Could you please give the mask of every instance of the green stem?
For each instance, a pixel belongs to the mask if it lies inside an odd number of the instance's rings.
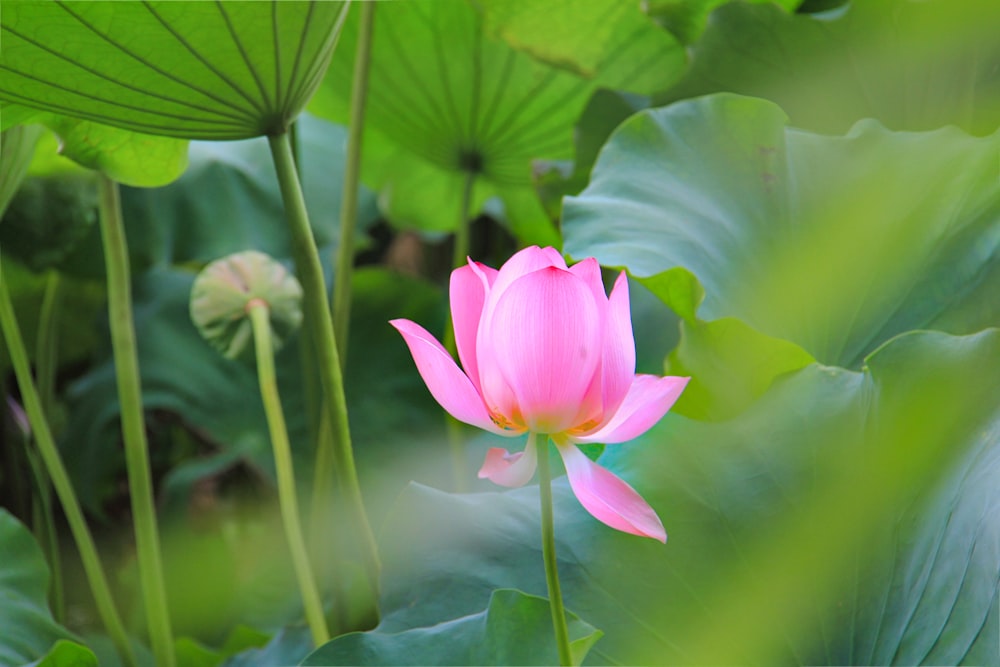
[[[40,397],[31,374],[30,365],[5,280],[0,275],[0,327],[6,340],[9,353],[34,438],[64,512],[81,557],[82,564],[96,603],[98,613],[123,662],[131,667],[136,666],[136,660],[123,625],[115,607],[108,583],[101,565],[96,547],[44,414]]]
[[[552,495],[551,490],[551,476],[548,455],[548,435],[538,434],[538,440],[542,443],[538,448],[537,456],[538,462],[543,556],[547,586],[560,665],[565,666],[572,666],[572,656],[570,648],[569,637],[557,568],[555,545]],[[533,432],[528,438],[535,438]]]
[[[333,459],[340,493],[352,517],[364,553],[366,569],[372,591],[377,594],[380,566],[374,536],[367,518],[357,476],[351,444],[346,401],[341,368],[319,255],[311,229],[300,184],[293,163],[287,133],[268,137],[283,199],[298,266],[298,274],[303,286],[305,319],[311,326],[311,338],[317,352],[321,381],[330,416],[333,438],[328,440],[320,438],[320,443],[331,442]]]
[[[319,417],[315,441],[314,473],[310,511],[310,543],[315,576],[321,587],[331,595],[333,604],[328,619],[334,635],[342,634],[350,617],[348,586],[345,578],[337,576],[330,578],[331,572],[341,572],[340,562],[343,558],[346,544],[330,531],[330,527],[338,524],[334,509],[333,476],[336,467],[333,458],[332,428],[328,410],[323,410]]]
[[[59,623],[65,623],[65,606],[61,559],[59,547],[59,537],[56,529],[52,501],[52,488],[44,463],[30,437],[23,441],[37,497],[32,504],[32,527],[48,563],[50,572],[50,585],[49,598],[53,616]]]
[[[297,120],[289,125],[288,131],[293,161],[297,172],[301,180],[301,160],[299,134],[299,124]]]
[[[341,363],[346,363],[350,326],[352,277],[354,265],[354,234],[357,224],[358,195],[360,184],[360,168],[365,107],[366,106],[375,2],[362,2],[360,9],[359,34],[352,81],[353,85],[348,128],[347,148],[340,214],[340,230],[334,266],[335,274],[333,286],[332,315],[338,354]],[[324,527],[331,519],[331,513],[324,510],[331,496],[331,485],[335,463],[331,454],[330,440],[332,433],[328,413],[324,412],[318,430],[311,503],[313,540],[318,547],[326,533]],[[344,591],[337,591],[334,608],[343,607]],[[346,612],[345,608],[337,615],[343,618]]]
[[[255,298],[247,306],[254,334],[258,376],[261,395],[269,427],[275,461],[280,507],[289,548],[303,601],[305,613],[315,646],[320,646],[330,640],[319,595],[313,578],[300,521],[297,499],[291,450],[276,380],[269,317],[269,306],[263,301]]]
[[[175,659],[163,574],[142,401],[137,349],[132,310],[129,258],[117,184],[102,175],[100,179],[100,223],[107,274],[109,317],[121,415],[121,423],[136,542],[139,573],[152,648],[158,667],[173,667]]]
[[[61,292],[60,274],[53,270],[48,273],[40,314],[36,342],[36,362],[35,367],[39,394],[43,413],[49,420],[54,413],[56,372],[58,365],[57,329]],[[65,613],[63,583],[58,533],[55,529],[51,498],[51,484],[42,465],[37,465],[36,481],[40,502],[40,520],[44,527],[43,545],[48,556],[52,577],[50,596],[54,617],[61,622]]]
[[[463,191],[460,214],[454,238],[452,265],[453,269],[466,264],[469,252],[471,203],[475,180],[475,172],[468,172]],[[465,471],[464,441],[462,437],[463,424],[445,412],[446,431],[454,479],[453,484],[456,492],[465,492],[468,487]],[[452,356],[457,358],[457,348],[451,315],[449,310],[445,326],[444,337],[445,348]]]
[[[360,168],[365,109],[367,98],[371,46],[376,2],[361,2],[358,41],[352,80],[352,93],[348,131],[347,150],[340,216],[340,233],[335,264],[333,311],[333,322],[340,359],[345,361],[347,353],[351,304],[351,284],[354,254],[354,233],[357,223],[358,193],[360,182]]]
[[[466,175],[463,191],[459,223],[455,231],[452,261],[452,267],[457,268],[465,264],[470,251],[472,201],[476,176],[476,172],[469,171]]]
[[[59,272],[51,271],[47,277],[45,290],[40,313],[36,343],[36,371],[40,398],[46,415],[51,416],[54,405],[55,383],[57,364],[57,329],[59,308],[61,299],[61,282]]]

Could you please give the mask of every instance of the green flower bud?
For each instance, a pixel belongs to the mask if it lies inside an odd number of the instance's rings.
[[[252,328],[248,313],[251,302],[264,302],[268,307],[273,345],[276,351],[302,322],[302,289],[296,278],[282,265],[265,254],[255,251],[243,251],[215,261],[206,266],[196,278],[192,288],[190,307],[191,318],[203,337],[227,358],[237,358],[253,347]]]

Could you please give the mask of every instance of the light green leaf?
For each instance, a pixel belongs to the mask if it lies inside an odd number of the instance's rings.
[[[996,26],[1000,24],[1000,4],[989,0],[940,0],[924,2],[905,0],[864,0],[826,14],[792,16],[770,4],[729,3],[716,10],[702,38],[693,45],[693,64],[685,77],[661,102],[726,91],[770,99],[785,109],[795,126],[840,135],[862,118],[874,118],[890,128],[900,130],[929,130],[953,123],[978,136],[993,133],[1000,124],[1000,79],[995,75],[1000,62],[1000,42],[996,38]]]
[[[41,133],[41,128],[20,126],[0,133],[0,217],[2,217],[28,169],[33,155],[35,145]]]
[[[555,483],[557,553],[566,605],[606,633],[584,664],[971,664],[997,647],[996,599],[1000,575],[1000,415],[995,398],[1000,392],[1000,329],[964,337],[924,331],[897,337],[869,358],[867,371],[855,372],[814,365],[783,378],[739,416],[725,423],[698,423],[673,415],[634,443],[610,446],[599,461],[631,483],[659,514],[670,536],[666,545],[611,530],[582,509],[563,479]],[[459,496],[413,485],[402,494],[381,530],[384,573],[381,632],[403,632],[476,613],[491,590],[515,585],[530,594],[545,594],[545,581],[539,561],[537,488]]]
[[[729,0],[649,0],[646,4],[649,14],[674,34],[686,45],[697,41],[705,29],[709,16],[714,9],[731,1]],[[804,0],[747,0],[748,4],[766,3],[780,7],[787,12],[793,12]]]
[[[270,152],[264,139],[258,138],[239,142],[192,142],[190,156],[191,167],[178,181],[164,188],[122,188],[122,203],[131,260],[136,273],[148,267],[190,263],[202,264],[241,250],[256,249],[276,257],[291,257],[291,248],[287,230],[279,222],[284,216]],[[316,241],[324,246],[337,243],[345,138],[345,128],[304,115],[298,122],[303,188]],[[101,241],[96,228],[58,268],[76,275],[103,277]],[[372,192],[362,188],[359,201],[359,232],[372,224],[378,216]],[[64,216],[68,213],[42,205],[38,216]]]
[[[548,600],[510,589],[492,591],[486,610],[427,627],[421,627],[389,633],[376,630],[348,634],[327,643],[308,656],[302,665],[548,665],[559,662],[551,624],[551,613]],[[572,613],[567,613],[567,621],[574,663],[579,666],[591,647],[603,634]]]
[[[490,197],[530,196],[532,189],[532,160],[571,158],[573,125],[596,84],[545,65],[484,34],[481,15],[465,0],[438,0],[434,2],[379,3],[375,19],[365,126],[363,175],[365,182],[381,190],[380,207],[398,224],[438,230],[454,229],[460,218],[461,195],[467,178],[475,177],[472,212],[475,216]],[[346,122],[358,25],[352,17],[345,25],[339,48],[342,56],[335,59],[310,109],[321,116]],[[519,228],[540,228],[537,238],[553,238],[554,227],[539,205],[525,218],[512,223]],[[509,206],[508,215],[521,215],[525,206]]]
[[[187,166],[187,141],[166,137],[150,135],[64,115],[42,112],[17,105],[3,104],[0,109],[6,134],[29,122],[38,138],[29,170],[30,175],[51,175],[73,171],[73,165],[105,173],[110,178],[124,184],[142,187],[157,187],[175,180]],[[49,132],[42,130],[43,125]]]
[[[261,665],[289,665],[294,664],[308,654],[313,646],[312,641],[307,628],[300,626],[283,628],[263,647],[246,650],[231,657],[223,663],[223,667],[257,667]]]
[[[71,641],[60,639],[47,654],[37,661],[31,663],[25,667],[98,667],[98,659],[89,648]]]
[[[72,634],[53,620],[47,601],[49,570],[43,554],[29,531],[5,509],[0,509],[0,597],[3,601],[0,607],[0,667],[17,667],[46,654],[57,640],[74,639]]]
[[[953,127],[924,133],[891,132],[873,122],[860,122],[848,135],[831,137],[789,128],[782,110],[764,100],[721,94],[639,113],[620,127],[602,151],[587,189],[564,203],[564,251],[575,257],[596,256],[604,265],[626,267],[641,280],[679,266],[693,274],[705,289],[701,318],[737,317],[762,334],[795,343],[821,362],[852,366],[893,335],[917,328],[937,328],[961,335],[1000,323],[1000,303],[986,295],[1000,289],[1000,166],[1000,133],[977,139]],[[690,298],[679,312],[690,317]]]
[[[673,409],[677,413],[697,419],[721,420],[735,416],[766,391],[778,376],[814,363],[815,359],[796,344],[762,334],[736,318],[726,317],[709,322],[702,321],[695,314],[706,294],[696,277],[683,267],[676,267],[639,281],[680,317],[680,341],[667,358],[664,369],[667,375],[689,376],[691,380]]]
[[[735,416],[766,391],[775,379],[781,375],[807,366],[815,361],[808,353],[793,343],[761,334],[736,318],[727,317],[709,322],[681,322],[681,341],[666,360],[665,371],[667,375],[688,376],[692,378],[673,409],[678,413],[697,419],[723,420]]]
[[[541,4],[527,0],[487,0],[482,3],[486,30],[492,36],[501,38],[514,48],[526,51],[540,60],[575,71],[584,76],[593,77],[608,48],[615,23],[627,10],[638,11],[638,6],[632,7],[616,0],[599,0],[583,4],[569,0],[562,0]]]
[[[90,121],[51,114],[45,114],[36,119],[58,135],[60,143],[60,154],[82,166],[103,173],[109,178],[125,185],[140,187],[156,187],[166,185],[179,177],[188,165],[188,141],[140,133]]]
[[[218,652],[208,648],[198,642],[186,637],[183,637],[176,640],[174,644],[175,654],[179,663],[189,667],[215,667],[222,662],[223,656]]]
[[[36,109],[25,107],[19,105],[7,103],[2,103],[0,106],[0,131],[6,132],[8,130],[19,125],[26,124],[34,124],[34,119],[42,113]]]
[[[640,280],[641,283],[670,307],[686,322],[692,323],[696,322],[696,313],[705,296],[704,289],[696,277],[689,271],[682,267],[676,267]]]
[[[647,94],[665,90],[683,71],[687,62],[682,47],[671,34],[661,29],[642,12],[638,3],[624,3],[619,0],[590,0],[584,3],[568,0],[540,3],[529,0],[488,0],[479,3],[483,10],[487,33],[502,39],[516,49],[524,51],[544,62],[576,72],[584,77],[595,78],[603,87]]]
[[[65,3],[13,0],[6,2],[0,24],[5,49],[0,54],[0,100],[143,133],[190,139],[238,139],[284,132],[309,99],[329,61],[347,5],[340,2],[273,2],[223,3],[217,2]]]

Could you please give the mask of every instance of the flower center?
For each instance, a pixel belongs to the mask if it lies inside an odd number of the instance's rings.
[[[495,409],[491,408],[489,411],[491,420],[497,426],[506,430],[517,430],[518,426]]]

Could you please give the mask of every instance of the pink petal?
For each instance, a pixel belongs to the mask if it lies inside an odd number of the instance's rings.
[[[569,268],[569,271],[583,280],[591,290],[596,304],[606,304],[608,300],[602,279],[600,266],[596,259],[592,258],[588,258],[580,262]]]
[[[467,266],[460,267],[452,272],[450,282],[450,303],[457,350],[463,367],[478,391],[480,390],[478,365],[476,355],[476,339],[485,300],[488,293],[491,281],[496,279],[497,270],[470,261]]]
[[[596,306],[587,283],[565,269],[548,267],[523,276],[511,284],[497,303],[492,320],[484,321],[483,326],[489,330],[488,338],[497,367],[514,394],[525,425],[531,431],[541,433],[557,433],[571,428],[600,362],[601,346],[601,325]],[[484,395],[490,393],[484,380]]]
[[[473,384],[457,365],[441,344],[423,328],[411,321],[403,319],[389,321],[401,334],[409,348],[421,376],[434,398],[447,412],[460,421],[501,435],[515,435],[519,434],[501,428],[493,422],[482,399]]]
[[[653,375],[636,375],[624,400],[610,420],[591,433],[571,436],[573,441],[583,443],[601,443],[610,444],[624,442],[640,436],[657,423],[677,400],[690,378],[670,376],[661,378]]]
[[[617,278],[610,297],[607,318],[605,324],[604,348],[602,358],[604,421],[616,412],[628,393],[635,375],[635,346],[631,319],[628,286],[626,275],[623,271]]]
[[[621,531],[666,542],[666,534],[663,526],[655,512],[629,484],[606,469],[593,462],[572,444],[557,443],[557,448],[563,459],[572,490],[585,509],[601,522]]]
[[[564,260],[557,250],[550,247],[543,249],[536,246],[531,246],[516,253],[505,262],[499,270],[491,290],[490,303],[495,306],[496,302],[510,285],[519,278],[529,273],[548,267],[567,268]]]
[[[604,410],[602,368],[599,364],[582,400],[576,416],[573,421],[573,426],[601,423]],[[588,258],[570,267],[569,271],[580,278],[591,290],[598,313],[598,321],[602,323],[607,320],[608,302],[604,289],[600,266],[595,258]]]
[[[533,477],[537,464],[537,452],[535,444],[535,434],[531,433],[524,451],[511,454],[506,450],[501,448],[492,448],[488,451],[483,465],[478,474],[479,479],[489,479],[499,485],[509,487],[520,487],[527,483]]]
[[[486,298],[476,341],[476,351],[479,376],[478,386],[486,403],[493,412],[503,415],[512,423],[522,423],[516,397],[501,371],[501,367],[496,358],[491,329],[488,323],[492,321],[497,302],[509,286],[515,281],[527,273],[554,266],[565,269],[566,265],[560,254],[552,248],[543,249],[533,245],[520,251],[507,260],[497,273]]]

